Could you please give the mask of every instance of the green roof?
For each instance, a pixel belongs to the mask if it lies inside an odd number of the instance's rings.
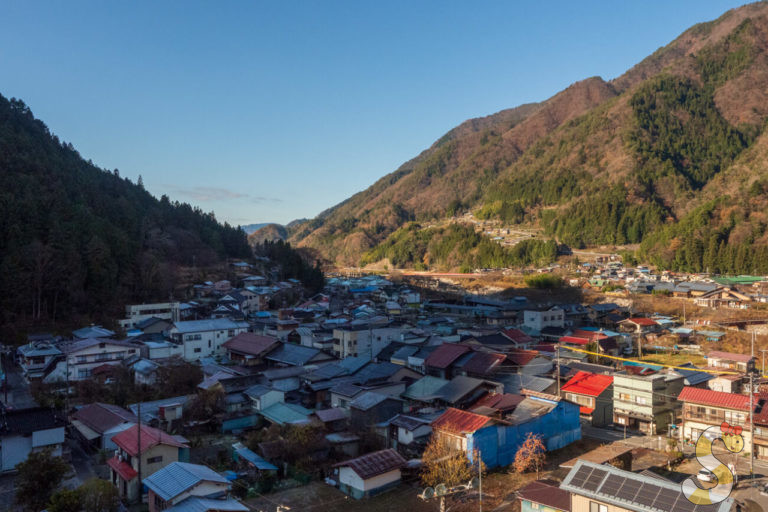
[[[763,281],[764,277],[760,276],[741,275],[737,276],[722,276],[714,277],[713,280],[718,283],[723,285],[740,284],[751,284],[757,282]]]
[[[403,394],[403,397],[415,400],[421,400],[433,398],[438,390],[448,383],[448,381],[441,378],[430,376],[425,376],[409,386]]]

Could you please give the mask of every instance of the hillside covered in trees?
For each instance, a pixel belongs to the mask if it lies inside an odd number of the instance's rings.
[[[768,175],[768,136],[763,129],[768,121],[768,4],[761,2],[731,10],[716,20],[694,26],[619,77],[608,82],[596,76],[574,84],[546,101],[505,110],[487,117],[469,120],[445,134],[428,149],[367,189],[291,230],[291,242],[314,249],[337,265],[352,265],[394,252],[398,260],[402,227],[412,222],[425,224],[471,210],[476,217],[539,228],[556,241],[578,247],[639,244],[638,258],[676,270],[724,272],[768,272]]]
[[[0,287],[5,291],[0,297],[0,325],[71,322],[80,318],[98,320],[101,315],[118,312],[125,301],[168,299],[176,283],[177,270],[180,266],[211,265],[229,257],[245,258],[252,255],[245,232],[235,227],[219,223],[213,215],[165,197],[157,199],[144,189],[140,179],[136,185],[115,171],[104,170],[83,159],[71,145],[58,140],[21,100],[7,99],[0,95]]]

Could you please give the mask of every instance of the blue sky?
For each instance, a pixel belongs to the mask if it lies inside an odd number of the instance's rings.
[[[695,23],[710,20],[742,2],[708,0],[575,2],[331,1],[220,2],[174,1],[149,2],[0,0],[0,94],[23,99],[59,138],[73,143],[84,157],[134,180],[141,174],[146,187],[155,194],[193,203],[231,223],[280,222],[312,216],[365,188],[412,157],[463,120],[548,97],[577,80],[596,75],[610,80]]]

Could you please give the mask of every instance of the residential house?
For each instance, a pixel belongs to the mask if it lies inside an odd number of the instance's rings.
[[[113,436],[112,440],[117,447],[115,456],[109,459],[107,463],[110,468],[110,481],[117,487],[119,496],[130,503],[140,501],[142,484],[138,478],[140,468],[142,480],[174,462],[187,462],[189,455],[189,447],[183,439],[168,434],[155,428],[143,425],[136,425]]]
[[[257,411],[262,411],[276,403],[283,402],[285,401],[285,393],[280,390],[276,390],[260,384],[248,388],[244,393],[251,401],[252,407]]]
[[[167,432],[177,431],[182,424],[184,407],[195,395],[182,395],[139,404],[132,404],[128,406],[134,415],[140,415],[142,423]]]
[[[399,414],[389,421],[389,446],[403,453],[417,457],[421,454],[432,432],[430,419],[413,415]]]
[[[714,391],[717,391],[729,393],[741,393],[746,380],[744,375],[736,375],[726,374],[724,375],[717,375],[708,380],[706,387]]]
[[[564,310],[560,309],[554,309],[547,311],[539,311],[525,310],[523,313],[523,327],[530,332],[540,333],[544,328],[548,327],[563,328],[565,324],[566,315]]]
[[[749,422],[750,412],[750,397],[742,394],[727,393],[692,387],[684,387],[678,396],[678,400],[683,403],[682,412],[682,422],[680,434],[680,439],[694,444],[703,432],[710,427],[715,426],[719,427],[724,421],[733,426],[741,426],[745,453],[752,452],[752,434]]]
[[[723,307],[738,309],[743,309],[748,308],[753,299],[750,296],[725,287],[719,287],[694,299],[694,303],[699,306],[717,309]]]
[[[748,355],[718,351],[711,351],[707,353],[707,364],[709,368],[715,369],[730,370],[742,373],[746,373],[755,370],[756,357]]]
[[[427,375],[408,386],[401,396],[416,406],[423,404],[427,404],[434,403],[438,397],[438,391],[450,381],[437,377]]]
[[[520,512],[571,512],[571,496],[569,492],[559,488],[558,482],[546,479],[533,481],[519,489],[516,493],[518,499],[520,503]]]
[[[581,417],[594,426],[602,427],[613,423],[613,376],[578,371],[561,389],[562,396],[568,401],[579,405]]]
[[[402,413],[404,409],[404,403],[401,399],[372,391],[365,391],[349,403],[350,417],[350,425],[352,429],[359,431],[363,431],[383,422],[387,421],[398,414]]]
[[[447,409],[442,415],[432,422],[433,435],[445,439],[458,449],[465,451],[470,461],[474,460],[478,452],[488,469],[511,464],[517,452],[529,433],[539,435],[548,451],[559,449],[581,438],[581,427],[578,406],[551,395],[530,393],[527,397],[516,406],[512,413],[507,414],[500,420],[487,416],[453,408]]]
[[[438,347],[424,360],[425,374],[445,379],[450,379],[453,375],[453,370],[452,365],[463,355],[470,352],[471,348],[465,345],[461,345],[450,343],[444,343]]]
[[[501,383],[459,375],[455,377],[434,393],[438,404],[459,408],[463,408],[477,401],[479,398],[488,393],[503,393],[505,387]]]
[[[399,340],[402,330],[398,327],[388,327],[374,326],[364,323],[341,326],[333,329],[334,342],[333,347],[334,355],[341,359],[351,356],[368,356],[371,360],[383,348],[390,343]]]
[[[370,453],[357,458],[345,461],[334,465],[338,472],[337,482],[341,491],[356,499],[373,496],[378,494],[398,485],[401,480],[401,469],[406,463],[405,459],[396,451],[392,449],[387,449]]]
[[[27,381],[40,380],[50,373],[60,359],[63,358],[63,352],[50,341],[33,341],[29,343],[21,346],[17,350],[17,360],[22,372],[22,374]]]
[[[133,413],[115,405],[96,402],[85,406],[76,411],[70,418],[71,423],[81,442],[88,448],[99,450],[113,450],[117,447],[112,441],[113,436],[135,425],[138,420]]]
[[[282,343],[264,356],[265,363],[272,367],[305,366],[311,364],[316,364],[330,361],[334,359],[330,354],[327,354],[318,349],[287,343]]]
[[[62,447],[65,441],[65,420],[53,409],[46,407],[37,407],[25,409],[7,410],[4,406],[0,412],[0,472],[14,471],[16,465],[26,460],[31,452],[49,448],[54,456],[62,456]]]
[[[110,338],[115,336],[115,332],[98,325],[92,325],[73,331],[73,338],[77,340],[82,340],[94,338]]]
[[[631,430],[636,430],[649,435],[656,435],[667,431],[668,425],[674,425],[679,413],[680,405],[676,399],[683,387],[685,377],[676,373],[643,373],[637,374],[630,370],[614,373],[613,387],[614,413],[613,423],[617,426],[623,426]]]
[[[579,460],[564,479],[559,488],[571,494],[570,512],[657,512],[662,511],[679,512],[730,512],[734,499],[729,497],[715,505],[695,505],[684,495],[680,484],[655,476],[644,475],[622,470],[610,465],[605,465]]]
[[[224,318],[217,319],[180,321],[174,323],[167,333],[169,337],[177,343],[183,345],[183,358],[188,361],[196,361],[204,357],[219,355],[224,355],[223,343],[248,330],[248,324],[244,322],[237,322]]]
[[[195,464],[179,462],[173,462],[144,479],[143,484],[148,488],[148,500],[149,512],[193,510],[197,512],[206,512],[210,511],[221,512],[247,511],[250,509],[228,495],[232,485],[226,478],[206,466]]]
[[[658,330],[659,324],[652,319],[643,317],[634,317],[623,320],[619,323],[620,327],[626,331],[634,333],[639,335],[652,333]]]
[[[314,414],[320,424],[321,423],[328,432],[340,432],[346,430],[348,419],[348,410],[340,408],[330,408],[328,409],[316,410]]]
[[[139,354],[142,344],[128,340],[122,341],[100,338],[89,338],[75,341],[62,346],[65,356],[65,360],[58,363],[56,375],[67,375],[70,382],[90,379],[97,368],[105,366],[112,366],[121,364],[125,359]]]
[[[249,332],[242,332],[222,344],[226,351],[228,359],[233,362],[247,366],[256,366],[264,363],[264,357],[281,344],[275,337],[254,334]]]

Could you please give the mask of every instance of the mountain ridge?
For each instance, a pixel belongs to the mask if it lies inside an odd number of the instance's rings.
[[[752,235],[734,237],[747,246],[761,246],[765,231],[760,220],[765,214],[754,195],[746,204],[747,189],[763,177],[755,159],[762,161],[763,153],[752,145],[763,146],[763,128],[768,115],[768,7],[762,2],[727,11],[716,20],[694,25],[671,42],[608,82],[596,76],[577,82],[541,103],[529,104],[465,122],[445,134],[429,148],[371,186],[292,230],[290,241],[314,249],[336,265],[353,265],[407,223],[430,223],[468,210],[489,218],[539,227],[556,240],[578,246],[644,242],[638,255],[651,262],[681,269],[702,269],[708,263],[693,241],[698,235],[727,246],[731,233],[749,225]],[[673,237],[686,251],[664,249],[660,242],[716,194],[718,186],[731,192],[726,201],[739,216],[737,220],[722,220]],[[748,271],[764,267],[755,260],[736,262],[736,257],[718,249],[716,269]],[[738,173],[741,179],[739,186],[720,177]],[[696,256],[680,256],[687,251]]]

